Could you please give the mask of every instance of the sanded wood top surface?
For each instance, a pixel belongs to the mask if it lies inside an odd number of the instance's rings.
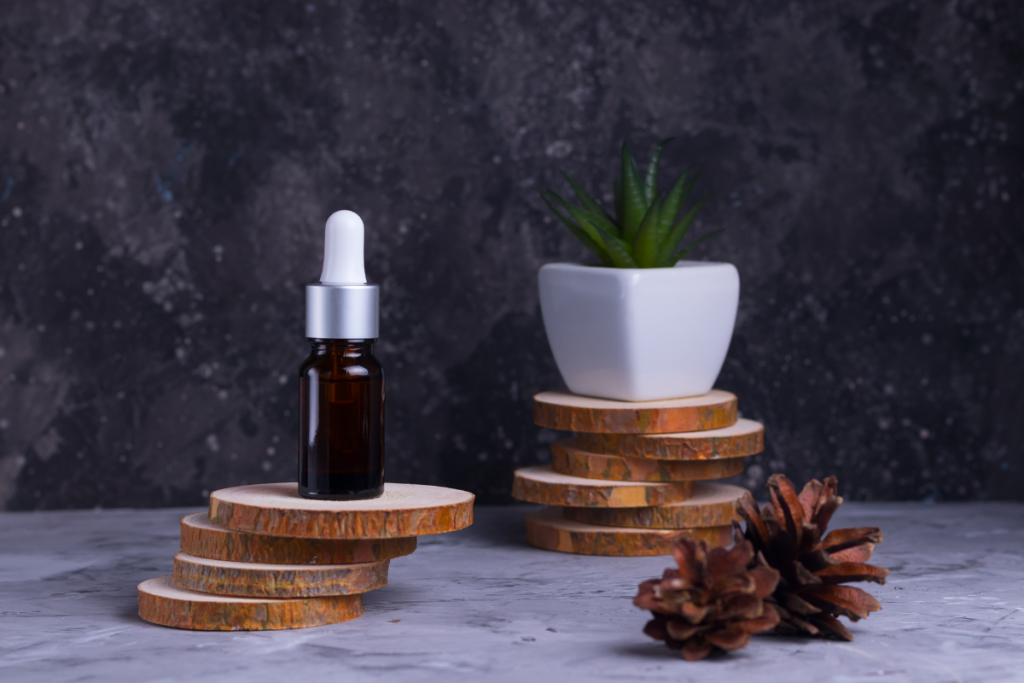
[[[280,564],[349,564],[382,561],[411,554],[417,547],[416,537],[348,540],[324,539],[307,539],[264,535],[230,530],[210,523],[207,512],[185,516],[181,521],[181,550],[199,557],[236,562]]]
[[[633,529],[597,526],[566,519],[561,508],[546,508],[540,511],[526,515],[527,540],[534,547],[568,553],[611,556],[645,556],[671,554],[672,540],[682,535],[698,540],[704,540],[714,547],[730,545],[732,537],[732,527],[727,525],[683,530]]]
[[[738,520],[737,507],[746,490],[742,487],[714,482],[696,482],[692,496],[687,501],[657,506],[629,508],[564,508],[563,513],[566,518],[593,525],[630,528],[671,529],[695,528],[728,525]]]
[[[180,551],[174,558],[173,584],[180,588],[222,595],[259,598],[289,598],[345,595],[370,591],[387,585],[389,562],[330,565],[247,563],[202,558]]]
[[[383,495],[373,499],[350,501],[328,501],[307,499],[299,496],[295,482],[234,487],[213,492],[210,497],[209,520],[214,524],[237,531],[288,537],[334,539],[398,538],[456,531],[472,524],[474,495],[470,493],[455,489],[421,485],[386,483]]]
[[[690,497],[693,487],[693,481],[664,483],[609,481],[571,476],[555,472],[550,465],[522,468],[515,471],[512,494],[515,499],[541,504],[586,507],[636,507],[657,505],[685,500]]]
[[[152,623],[177,628],[197,630],[274,630],[310,627],[341,622],[360,617],[363,612],[362,594],[294,599],[262,599],[216,595],[188,590],[174,586],[170,575],[144,581],[138,585],[139,616]]]
[[[663,433],[700,431],[727,427],[737,421],[737,399],[734,394],[717,389],[701,396],[645,402],[625,402],[581,396],[565,392],[544,392],[534,396],[534,420],[537,425],[551,429],[595,433]]]

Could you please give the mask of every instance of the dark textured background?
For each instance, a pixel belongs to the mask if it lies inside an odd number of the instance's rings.
[[[737,392],[742,413],[767,423],[767,447],[740,481],[758,488],[769,471],[783,470],[798,480],[836,472],[847,497],[878,499],[1024,498],[1024,105],[1024,2],[974,2],[697,0],[692,2],[313,2],[12,0],[0,8],[0,508],[193,505],[218,486],[294,477],[296,371],[304,355],[302,286],[319,276],[324,219],[339,207],[357,210],[368,224],[367,272],[383,286],[383,336],[377,351],[389,373],[388,478],[469,488],[484,502],[506,501],[513,467],[542,461],[555,434],[531,426],[529,395],[560,385],[539,317],[534,273],[543,262],[583,258],[584,250],[542,210],[536,188],[566,189],[556,172],[563,167],[592,187],[610,190],[618,143],[627,136],[644,158],[657,138],[679,136],[666,159],[672,172],[697,163],[714,193],[702,223],[728,229],[700,257],[735,262],[742,276],[741,316],[719,386]]]

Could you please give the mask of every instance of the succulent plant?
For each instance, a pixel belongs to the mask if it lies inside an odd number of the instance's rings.
[[[625,142],[622,147],[621,162],[621,179],[614,182],[614,216],[607,212],[583,187],[567,174],[563,174],[582,206],[571,204],[551,190],[542,191],[541,195],[552,211],[569,230],[608,267],[629,268],[671,267],[699,244],[721,231],[716,230],[685,246],[681,246],[698,212],[707,200],[707,194],[684,212],[684,207],[700,174],[685,170],[668,192],[658,192],[658,169],[662,150],[673,138],[669,138],[657,144],[643,180]]]

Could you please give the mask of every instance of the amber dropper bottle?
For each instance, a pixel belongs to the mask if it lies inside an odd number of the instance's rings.
[[[329,218],[326,227],[324,265],[320,282],[306,287],[306,334],[312,346],[311,353],[300,368],[300,393],[298,463],[298,487],[300,495],[307,498],[330,500],[353,500],[379,497],[384,491],[384,417],[385,385],[383,367],[373,355],[373,342],[378,337],[379,315],[379,289],[366,283],[363,259],[364,226],[359,216],[350,211],[338,211]]]

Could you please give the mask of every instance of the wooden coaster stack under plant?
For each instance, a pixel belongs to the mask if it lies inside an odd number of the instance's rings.
[[[552,444],[552,465],[516,470],[512,494],[516,499],[551,506],[526,517],[528,542],[538,548],[582,554],[626,556],[670,554],[672,541],[681,535],[706,542],[712,547],[729,545],[732,538],[731,522],[739,519],[737,508],[747,490],[711,481],[742,473],[744,458],[763,450],[763,425],[737,417],[737,398],[728,392],[713,391],[703,396],[659,401],[627,403],[547,391],[534,397],[534,422],[540,427],[577,432],[573,437]]]
[[[309,627],[351,620],[363,614],[362,594],[387,585],[389,560],[411,554],[416,548],[418,536],[459,530],[472,524],[474,495],[453,489],[402,484],[386,484],[384,494],[378,498],[353,501],[323,501],[299,497],[294,482],[236,487],[213,492],[208,513],[191,514],[181,520],[181,551],[174,558],[174,574],[145,581],[138,586],[139,614],[144,620],[161,625],[196,630],[271,630]]]

